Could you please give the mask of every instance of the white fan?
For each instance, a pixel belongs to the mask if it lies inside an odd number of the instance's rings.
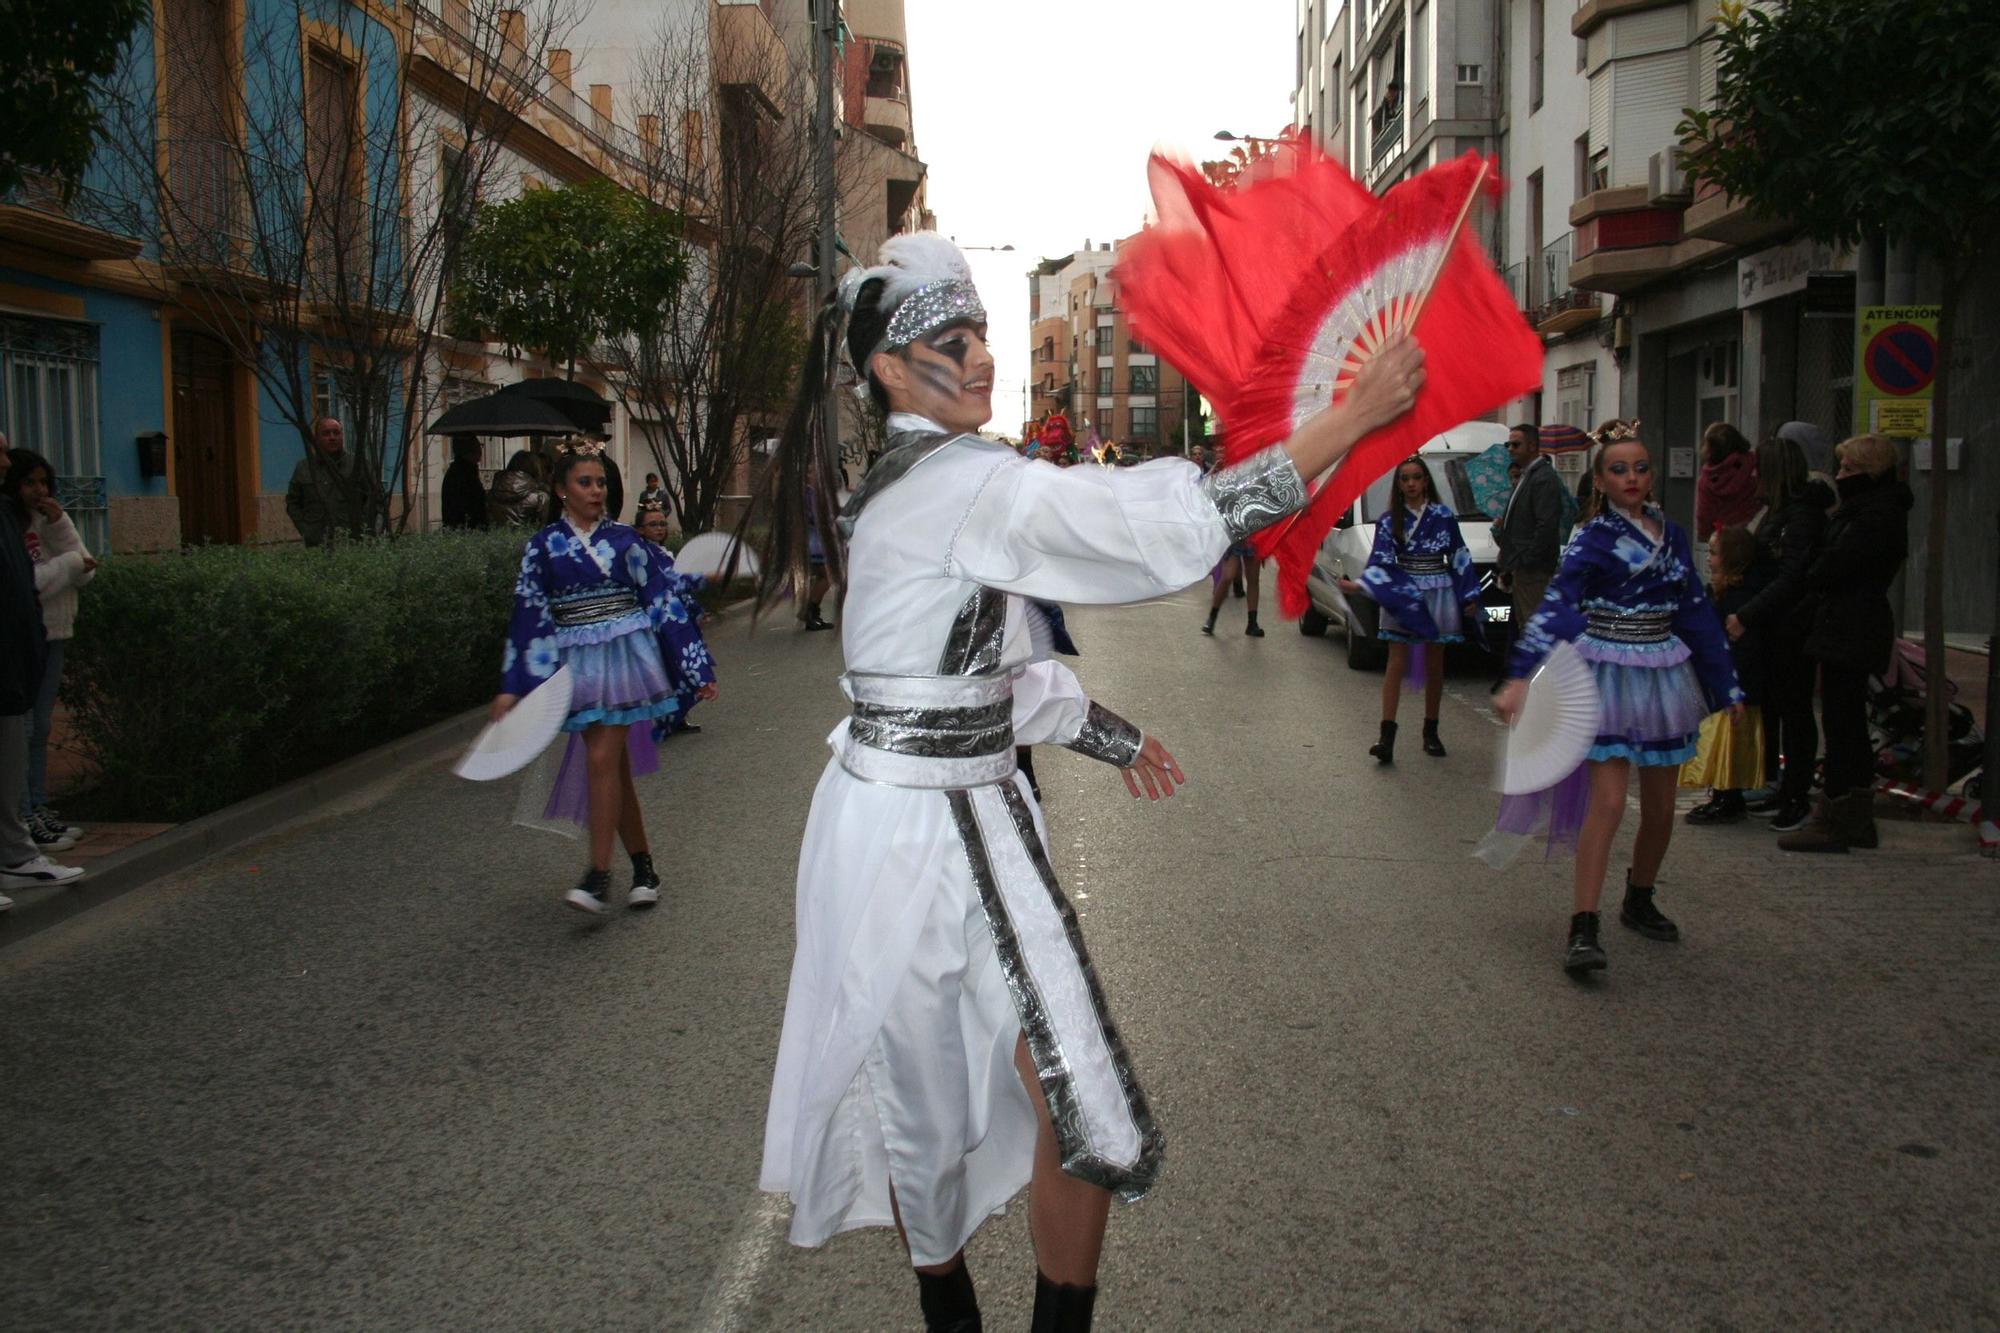
[[[682,573],[696,573],[713,578],[719,576],[727,566],[738,544],[728,535],[720,532],[710,532],[690,538],[675,555],[676,566]],[[756,552],[744,546],[737,556],[737,575],[755,578],[760,572]]]
[[[504,718],[485,727],[453,768],[455,775],[475,781],[488,781],[508,776],[532,762],[556,738],[570,711],[574,681],[567,666],[520,699]]]
[[[1495,785],[1503,795],[1520,795],[1543,790],[1563,780],[1581,764],[1594,742],[1600,725],[1600,702],[1592,670],[1571,644],[1559,643],[1529,679],[1526,700],[1501,749]]]

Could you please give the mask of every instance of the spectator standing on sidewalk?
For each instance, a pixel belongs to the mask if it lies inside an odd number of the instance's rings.
[[[1495,575],[1512,595],[1512,625],[1517,633],[1540,605],[1559,562],[1566,489],[1550,460],[1540,452],[1539,426],[1525,422],[1511,428],[1507,445],[1511,460],[1522,468],[1520,479],[1513,488],[1494,534],[1499,550]]]
[[[1747,439],[1734,427],[1723,421],[1709,425],[1702,438],[1702,463],[1697,483],[1695,540],[1706,544],[1720,528],[1751,524],[1761,506],[1756,458]]]
[[[645,476],[645,484],[638,497],[638,508],[641,515],[648,509],[664,512],[668,499],[658,473],[648,472]]]
[[[442,519],[444,527],[458,529],[485,529],[488,525],[486,490],[479,476],[478,462],[481,446],[476,438],[459,438],[452,442],[453,461],[445,471],[441,489]]]
[[[496,526],[542,528],[551,518],[551,496],[545,485],[541,461],[537,455],[527,450],[518,450],[510,459],[506,468],[494,477],[488,496],[490,522]]]
[[[357,456],[344,449],[344,428],[338,419],[327,415],[314,421],[312,440],[305,457],[296,465],[286,493],[286,511],[306,546],[319,546],[356,534],[372,533],[382,497],[379,489]]]
[[[24,535],[12,505],[0,503],[0,912],[14,906],[3,890],[38,887],[77,880],[84,872],[54,863],[39,849],[18,815],[27,779],[27,744],[32,710],[39,689],[45,654],[45,633]],[[4,482],[12,461],[7,451],[0,447],[0,485]]]
[[[55,497],[54,467],[43,457],[23,448],[8,453],[10,465],[0,485],[0,498],[12,508],[12,517],[20,524],[34,574],[46,638],[46,656],[40,684],[32,709],[28,742],[27,787],[18,810],[37,846],[48,853],[67,850],[83,838],[83,828],[64,824],[49,805],[47,785],[48,745],[67,643],[73,636],[80,588],[93,577],[97,565]]]
[[[1825,545],[1805,577],[1813,613],[1805,652],[1819,663],[1826,756],[1824,795],[1807,826],[1778,840],[1781,850],[1832,853],[1877,847],[1878,837],[1873,818],[1873,754],[1866,719],[1868,677],[1888,665],[1895,637],[1894,616],[1887,593],[1908,553],[1908,517],[1915,496],[1897,474],[1898,447],[1886,437],[1871,434],[1850,438],[1837,447],[1839,507],[1828,524]]]

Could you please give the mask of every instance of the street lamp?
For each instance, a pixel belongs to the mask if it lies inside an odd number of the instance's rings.
[[[1282,137],[1269,137],[1240,134],[1224,129],[1216,131],[1213,137],[1218,141],[1275,144],[1286,142]]]

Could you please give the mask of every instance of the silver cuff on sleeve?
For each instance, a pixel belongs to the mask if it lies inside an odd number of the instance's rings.
[[[1238,541],[1305,507],[1308,498],[1303,480],[1285,448],[1275,444],[1238,463],[1211,471],[1200,484],[1220,513],[1232,541]]]
[[[1077,736],[1066,744],[1066,748],[1120,768],[1130,767],[1137,761],[1143,741],[1143,735],[1139,728],[1093,701],[1089,705],[1085,720]]]

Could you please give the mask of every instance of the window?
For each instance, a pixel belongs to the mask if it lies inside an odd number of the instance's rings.
[[[98,387],[99,345],[96,325],[0,315],[0,427],[16,447],[31,447],[47,456],[57,475],[57,499],[70,513],[88,545],[100,554],[107,549],[105,482],[99,466]]]
[[[1592,192],[1592,174],[1589,147],[1589,137],[1587,133],[1575,139],[1573,149],[1573,162],[1575,177],[1573,198],[1580,199]]]
[[[357,248],[365,233],[359,175],[361,166],[356,150],[360,135],[358,107],[358,74],[353,64],[333,52],[314,44],[309,52],[306,93],[307,234],[315,270],[321,277],[349,276],[362,258]]]
[[[1113,369],[1107,365],[1096,369],[1096,393],[1100,396],[1110,396],[1113,392]]]
[[[1330,83],[1329,114],[1328,131],[1337,128],[1341,121],[1343,74],[1343,58],[1336,57],[1332,67],[1332,73]]]
[[[163,219],[178,245],[219,261],[234,225],[238,155],[232,137],[232,32],[226,0],[187,0],[161,8],[161,42],[166,78],[160,128],[167,165],[161,202]]]
[[[1561,369],[1557,373],[1558,418],[1561,422],[1587,430],[1595,426],[1595,387],[1596,367],[1593,362]]]
[[[1527,15],[1529,30],[1529,94],[1531,114],[1542,106],[1544,98],[1544,54],[1545,0],[1529,0]]]
[[[1478,64],[1466,64],[1462,63],[1457,65],[1456,81],[1459,86],[1477,86],[1483,82],[1483,67]]]
[[[1158,367],[1153,365],[1134,365],[1129,368],[1129,377],[1130,391],[1135,394],[1157,393],[1158,387]]]
[[[1430,27],[1431,13],[1428,3],[1421,3],[1415,9],[1412,18],[1409,75],[1412,106],[1423,105],[1429,99],[1431,66],[1430,45]]]
[[[1131,423],[1130,434],[1132,439],[1157,442],[1159,435],[1158,408],[1151,406],[1134,406],[1130,413]]]
[[[1538,308],[1547,297],[1539,280],[1542,268],[1541,253],[1543,247],[1544,175],[1538,170],[1528,178],[1526,194],[1526,248],[1524,257],[1527,267],[1524,308],[1532,310]]]
[[[1583,72],[1587,66],[1587,58],[1588,46],[1587,39],[1581,37],[1576,39],[1576,71]]]
[[[1112,342],[1113,328],[1107,324],[1099,327],[1095,330],[1095,350],[1100,353],[1107,354],[1112,351]]]
[[[886,98],[897,99],[903,97],[904,52],[886,44],[879,44],[873,47],[866,85],[866,96],[873,98]]]

